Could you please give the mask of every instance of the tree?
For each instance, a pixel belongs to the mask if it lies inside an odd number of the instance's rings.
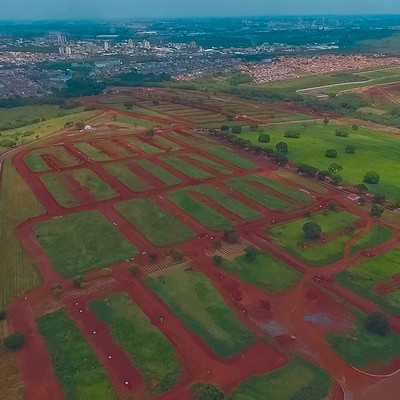
[[[213,241],[213,245],[214,249],[221,249],[222,245],[222,241],[218,239]]]
[[[152,102],[153,105],[158,106],[160,103],[161,102],[157,99],[153,99]]]
[[[359,126],[355,124],[353,124],[352,127],[352,129],[356,131],[359,130]]]
[[[223,235],[225,240],[229,243],[233,244],[238,243],[240,239],[240,235],[237,231],[231,230],[226,230]]]
[[[384,206],[386,204],[387,200],[386,196],[384,195],[374,195],[373,202],[376,203],[377,203]]]
[[[280,142],[276,144],[276,149],[277,151],[282,153],[287,154],[289,149],[288,150],[288,146],[286,142]]]
[[[373,313],[366,318],[365,324],[367,331],[373,334],[379,335],[381,336],[385,336],[390,333],[390,329],[391,330],[389,321],[386,315],[382,313]]]
[[[356,151],[356,147],[352,145],[348,145],[345,150],[346,153],[349,154],[355,154]]]
[[[191,393],[196,400],[223,400],[225,399],[225,395],[221,388],[217,385],[208,383],[195,383],[191,388]]]
[[[322,230],[320,226],[316,223],[312,221],[308,222],[306,222],[303,226],[303,230],[307,239],[312,239],[310,240],[317,239],[321,236]]]
[[[280,165],[283,165],[287,163],[288,159],[287,155],[285,153],[278,151],[276,151],[273,155],[273,157],[276,163]]]
[[[133,103],[134,102],[128,101],[123,104],[124,108],[128,110],[132,110],[133,108]]]
[[[156,262],[158,259],[158,254],[154,252],[150,252],[148,255],[149,258],[151,262]]]
[[[378,218],[382,216],[384,212],[384,206],[381,206],[383,205],[377,203],[373,203],[371,209],[371,215]]]
[[[173,260],[176,261],[182,261],[184,258],[184,254],[181,250],[177,249],[172,249],[170,253]]]
[[[164,149],[166,150],[164,150],[167,155],[169,155],[172,151],[174,149],[170,146],[169,146]]]
[[[242,127],[240,125],[236,125],[232,127],[232,133],[235,134],[240,134],[242,131]]]
[[[75,127],[79,130],[83,130],[85,126],[84,122],[82,121],[78,121],[75,125]]]
[[[154,135],[155,137],[155,131],[152,129],[151,129],[145,133],[145,135],[146,139],[150,140],[153,139]]]
[[[364,177],[364,183],[371,184],[378,184],[380,180],[380,175],[378,172],[372,171],[367,171]]]
[[[223,258],[222,257],[218,255],[214,255],[212,259],[213,259],[213,263],[216,265],[218,265],[218,266],[222,264],[223,260]]]
[[[300,134],[299,132],[293,130],[289,130],[284,133],[284,137],[289,138],[299,139],[301,135]]]
[[[101,273],[104,277],[108,277],[111,276],[112,272],[112,270],[110,268],[106,267],[101,269]]]
[[[327,117],[325,117],[323,121],[324,125],[327,125],[330,121],[331,120]]]
[[[18,332],[15,332],[5,338],[3,342],[4,346],[10,350],[15,351],[19,349],[23,346],[25,341],[25,337],[22,333]]]
[[[258,142],[261,143],[270,143],[270,136],[271,135],[263,133],[265,134],[260,134],[258,138]]]
[[[246,260],[250,261],[254,261],[256,258],[258,254],[258,250],[256,248],[252,247],[247,247],[245,250],[245,254]]]
[[[229,125],[222,125],[220,128],[221,131],[224,132],[229,131],[230,127]]]
[[[336,129],[335,132],[335,136],[342,137],[347,137],[349,136],[349,132],[345,131],[347,130],[340,129]]]
[[[364,184],[363,183],[359,184],[356,184],[355,187],[357,190],[358,194],[363,194],[367,192],[368,191],[368,187]]]
[[[82,288],[84,285],[86,281],[86,279],[84,275],[79,275],[81,274],[77,275],[76,275],[72,278],[73,284],[76,288]]]
[[[330,201],[329,200],[328,205],[329,210],[334,211],[338,211],[339,207],[337,202],[335,201]]]
[[[343,177],[341,175],[337,174],[336,174],[332,176],[331,175],[331,179],[332,179],[334,184],[338,185],[343,181]]]
[[[327,149],[325,153],[325,157],[332,158],[336,158],[338,154],[336,150],[332,149]]]
[[[137,277],[139,275],[140,269],[139,265],[137,264],[132,264],[128,266],[128,269],[134,277]]]
[[[343,166],[337,163],[331,163],[328,170],[330,176],[337,174],[338,172],[343,170]]]

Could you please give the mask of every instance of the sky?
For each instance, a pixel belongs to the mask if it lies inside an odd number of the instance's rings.
[[[338,14],[400,14],[400,0],[0,0],[0,20],[12,20],[16,19],[23,20],[33,19],[38,20],[50,20],[110,18],[130,18],[153,17],[157,18],[190,17],[214,17],[279,15]]]

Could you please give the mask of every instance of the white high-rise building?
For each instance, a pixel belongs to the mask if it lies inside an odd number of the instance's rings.
[[[67,46],[65,49],[65,54],[68,55],[72,55],[72,50],[70,46]]]
[[[107,51],[109,50],[109,42],[108,41],[104,41],[104,50]]]

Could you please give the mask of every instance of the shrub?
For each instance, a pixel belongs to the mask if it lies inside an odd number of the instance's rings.
[[[390,329],[391,330],[389,321],[386,315],[382,313],[374,313],[370,315],[366,318],[365,325],[368,332],[378,335],[385,336],[390,333]]]
[[[214,249],[220,249],[222,246],[222,241],[218,239],[213,241],[213,245]]]
[[[364,177],[364,183],[373,184],[378,184],[380,180],[380,174],[374,171],[367,171]]]
[[[216,265],[218,265],[218,266],[222,264],[223,260],[223,258],[222,257],[218,255],[214,255],[212,259],[213,259],[213,263]]]
[[[208,383],[195,383],[191,388],[191,393],[195,399],[196,400],[223,400],[225,399],[225,395],[221,388],[217,385]]]
[[[4,339],[3,343],[7,349],[8,348],[10,350],[15,351],[19,349],[23,346],[25,341],[25,337],[22,333],[18,332],[15,332]]]
[[[346,153],[349,154],[355,154],[356,151],[356,147],[352,145],[348,145],[345,150]]]
[[[101,274],[105,277],[111,276],[112,272],[110,268],[106,267],[101,269]]]
[[[56,288],[52,290],[52,293],[51,293],[54,298],[59,299],[61,297],[62,293],[62,289],[60,288]]]
[[[287,143],[283,142],[279,142],[278,144],[277,142],[276,149],[277,151],[282,153],[287,154],[288,152],[288,147]]]
[[[133,276],[138,276],[140,271],[139,266],[138,264],[132,264],[128,266],[128,270],[130,271]]]
[[[174,261],[182,261],[184,258],[184,254],[181,250],[177,249],[172,249],[170,253]]]
[[[377,203],[373,203],[371,209],[371,215],[378,218],[382,216],[384,212],[384,206],[380,204]]]
[[[240,234],[236,231],[230,230],[224,232],[224,239],[229,243],[233,244],[238,243],[240,239]]]
[[[75,275],[72,280],[73,281],[73,285],[77,288],[81,288],[83,287],[85,282],[86,282],[86,279],[84,275]]]
[[[0,321],[5,320],[6,318],[6,311],[2,309],[0,309]]]
[[[62,285],[59,283],[53,283],[51,286],[51,291],[55,290],[56,289],[62,289]]]
[[[336,201],[329,201],[328,204],[328,208],[332,211],[338,211],[339,207],[339,206]]]
[[[299,132],[291,130],[284,132],[284,137],[289,138],[299,139],[301,135],[300,134]]]
[[[151,262],[156,262],[158,259],[158,254],[153,252],[152,252],[148,254],[148,256]]]
[[[312,216],[312,212],[308,210],[307,209],[304,213],[304,217],[309,218]]]
[[[273,155],[274,160],[277,164],[282,165],[286,164],[288,160],[288,158],[286,154],[282,152],[278,151],[276,151]]]
[[[233,126],[232,129],[232,133],[235,134],[240,134],[242,131],[242,127],[239,125],[235,125],[237,126]]]
[[[342,137],[349,137],[349,132],[345,131],[346,130],[337,129],[335,132],[335,136]]]
[[[252,247],[247,247],[245,250],[245,256],[248,261],[254,261],[256,258],[258,254],[258,250],[256,248]]]
[[[258,142],[261,143],[270,143],[270,136],[271,135],[263,133],[265,134],[260,134],[258,138]]]
[[[336,150],[332,149],[327,149],[325,153],[325,157],[332,158],[336,158],[338,154]]]

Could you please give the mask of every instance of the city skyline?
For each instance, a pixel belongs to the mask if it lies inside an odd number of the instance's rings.
[[[350,5],[347,0],[339,0],[328,2],[317,0],[283,0],[277,4],[260,0],[206,0],[188,5],[186,0],[148,0],[145,4],[137,0],[116,0],[112,2],[104,0],[60,0],[56,1],[44,0],[0,0],[2,7],[2,12],[0,16],[0,20],[53,20],[110,18],[135,18],[210,17],[269,16],[278,15],[333,15],[346,14],[350,15],[377,14],[400,14],[400,3],[395,0],[353,0]]]

